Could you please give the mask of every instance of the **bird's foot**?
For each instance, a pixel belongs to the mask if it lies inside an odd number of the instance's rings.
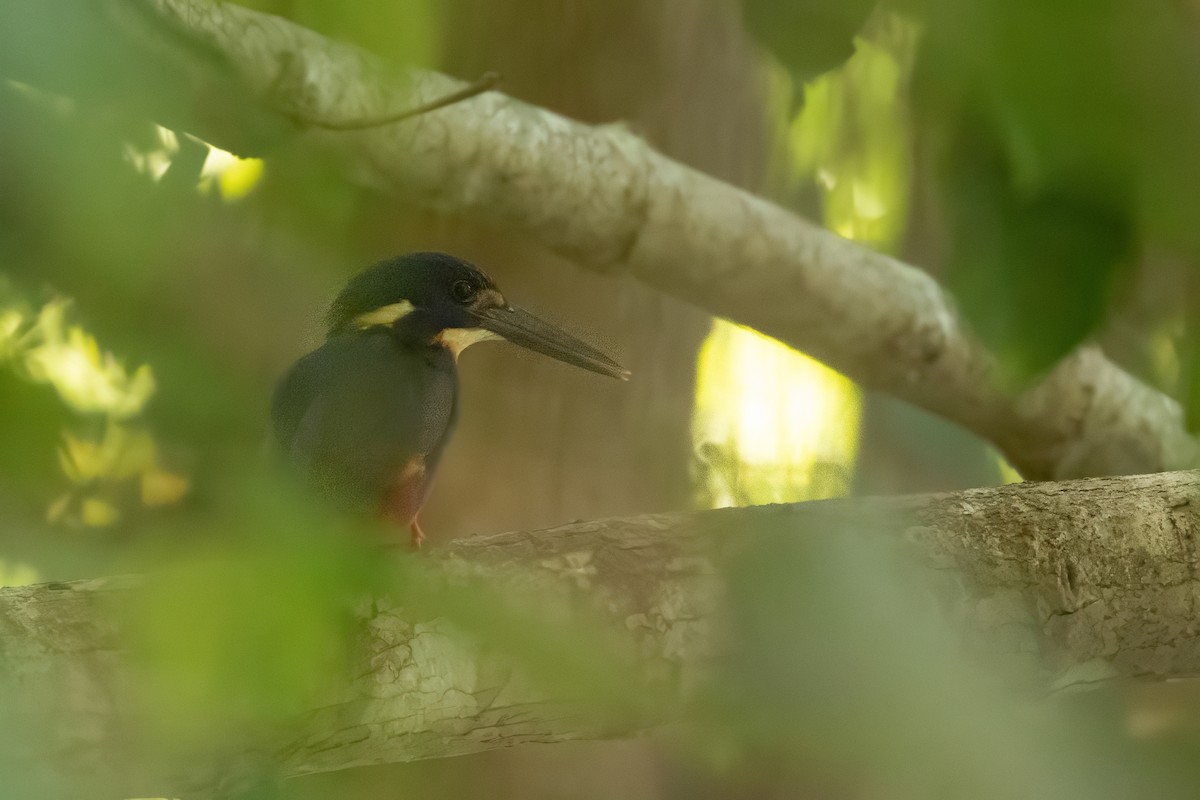
[[[420,550],[426,539],[425,534],[418,521],[414,518],[410,523],[411,539],[412,546],[414,550]]]

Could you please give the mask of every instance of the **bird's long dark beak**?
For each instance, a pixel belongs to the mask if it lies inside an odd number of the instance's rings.
[[[508,307],[477,310],[481,327],[498,335],[511,342],[569,364],[604,375],[628,381],[630,373],[605,354],[557,328],[520,309]]]

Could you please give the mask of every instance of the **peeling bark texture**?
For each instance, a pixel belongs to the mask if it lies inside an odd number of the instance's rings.
[[[456,213],[526,235],[577,263],[601,271],[627,270],[647,283],[717,314],[749,325],[816,356],[870,388],[884,390],[959,423],[994,442],[1025,476],[1038,479],[1146,472],[1192,467],[1197,461],[1198,442],[1186,432],[1178,404],[1117,367],[1095,346],[1081,347],[1035,387],[1014,398],[994,388],[992,358],[970,337],[947,295],[928,274],[832,234],[779,207],[657,154],[621,125],[586,126],[491,91],[481,97],[399,124],[359,132],[310,131],[304,135],[344,157],[352,179],[402,193],[431,208]],[[217,53],[264,104],[293,119],[343,120],[369,117],[441,96],[460,88],[462,83],[435,73],[388,76],[372,58],[279,18],[208,0],[120,0]]]
[[[798,536],[860,532],[911,547],[936,577],[952,576],[954,618],[963,618],[989,658],[1011,658],[1058,687],[1122,675],[1164,679],[1200,672],[1200,635],[1196,627],[1197,535],[1200,531],[1200,473],[1178,473],[1011,486],[946,494],[860,501],[835,501],[618,519],[460,540],[437,556],[449,577],[480,576],[508,597],[534,589],[560,599],[555,608],[590,608],[628,645],[646,679],[677,696],[702,679],[719,637],[723,559],[751,542],[754,530],[783,529]],[[589,713],[516,676],[502,656],[454,634],[445,623],[378,601],[361,610],[364,641],[352,682],[339,699],[305,716],[272,757],[290,775],[480,751],[520,743],[627,735],[656,721],[643,715]],[[0,662],[27,697],[49,695],[70,708],[71,730],[54,753],[90,753],[121,729],[108,719],[122,705],[120,636],[110,612],[112,596],[129,594],[128,583],[83,582],[0,589]]]

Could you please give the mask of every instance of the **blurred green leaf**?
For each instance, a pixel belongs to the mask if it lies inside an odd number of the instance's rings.
[[[972,144],[961,147],[943,173],[944,189],[951,200],[948,217],[951,226],[952,254],[947,280],[976,332],[997,356],[1003,378],[1021,383],[1040,375],[1094,332],[1105,315],[1115,283],[1133,265],[1134,235],[1128,216],[1118,208],[1104,203],[1101,195],[1064,187],[1040,187],[1030,190],[1014,185],[1012,172],[999,153],[980,146],[985,134],[962,133]]]
[[[352,596],[354,571],[334,539],[324,545],[315,537],[286,548],[277,544],[201,550],[154,576],[137,600],[132,631],[144,672],[139,692],[148,718],[158,733],[184,745],[218,741],[226,730],[257,731],[321,704],[323,693],[331,690],[351,650],[347,598]]]
[[[1024,380],[1047,368],[1095,329],[1109,309],[1110,293],[1122,282],[1137,256],[1152,246],[1179,250],[1200,259],[1195,187],[1200,178],[1200,161],[1193,153],[1200,136],[1200,43],[1195,20],[1178,5],[1161,0],[1135,4],[1115,0],[1001,1],[916,0],[905,5],[922,21],[924,34],[916,78],[918,121],[925,143],[939,165],[939,203],[948,220],[953,252],[952,285],[983,339],[998,349],[1008,377]]]
[[[174,534],[143,542],[131,567],[146,575],[145,585],[121,600],[120,612],[138,678],[132,696],[140,723],[142,758],[175,759],[188,754],[259,748],[279,725],[328,702],[342,686],[355,643],[352,606],[381,586],[383,563],[360,532],[266,470],[244,469],[226,475],[219,494],[203,511],[161,532]]]
[[[840,65],[854,54],[853,38],[859,33],[876,4],[876,0],[851,0],[835,3],[818,0],[744,0],[742,5],[745,22],[751,34],[790,71],[795,87],[800,87],[817,76]]]
[[[1076,703],[1047,701],[1041,682],[1043,672],[1031,650],[1022,656],[1008,631],[1003,641],[991,642],[981,630],[961,626],[961,603],[972,594],[957,576],[921,565],[918,550],[864,528],[812,521],[798,529],[794,517],[780,512],[768,518],[729,566],[728,644],[707,703],[700,711],[708,726],[687,746],[709,751],[714,775],[750,776],[763,769],[775,769],[768,786],[818,789],[836,787],[835,796],[878,798],[1077,799],[1187,796],[1187,776],[1131,746],[1120,705],[1099,694]]]

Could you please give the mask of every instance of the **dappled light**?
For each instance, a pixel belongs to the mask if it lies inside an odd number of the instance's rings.
[[[146,507],[175,505],[189,493],[189,479],[163,465],[157,444],[140,417],[157,389],[154,373],[148,363],[128,370],[114,354],[102,350],[96,338],[72,320],[72,302],[62,297],[51,300],[36,311],[26,310],[9,290],[10,307],[0,314],[4,324],[0,346],[4,361],[18,378],[52,387],[61,401],[81,422],[64,430],[57,450],[59,467],[71,488],[48,504],[46,516],[50,522],[85,528],[107,528],[121,521],[124,488],[133,485],[135,501]]]
[[[848,492],[856,451],[861,396],[852,382],[822,364],[758,333],[726,322],[717,322],[700,352],[694,430],[705,485],[701,489],[706,504],[713,507],[796,501],[841,496]]]
[[[154,130],[154,141],[149,148],[141,149],[129,142],[125,142],[124,155],[129,164],[138,172],[156,181],[160,180],[169,168],[180,147],[178,137],[175,132],[156,124]]]
[[[198,187],[202,193],[210,193],[215,189],[221,198],[227,201],[234,201],[242,199],[255,189],[262,177],[265,169],[263,160],[256,158],[240,158],[234,154],[211,145],[207,145],[209,149],[201,171]]]
[[[200,194],[214,194],[228,202],[240,201],[254,190],[262,178],[265,169],[263,160],[258,158],[242,158],[190,135],[184,134],[192,143],[205,149],[206,153],[195,185]],[[124,145],[124,158],[135,170],[157,182],[163,178],[180,152],[179,134],[155,124],[152,146],[142,149],[127,141]]]
[[[51,385],[70,408],[81,414],[99,413],[114,419],[125,419],[139,414],[155,391],[155,378],[149,365],[142,365],[128,372],[113,354],[101,351],[95,338],[84,331],[81,326],[66,323],[69,301],[59,299],[47,303],[30,322],[27,332],[14,339],[13,352],[17,368],[22,369],[28,380]]]
[[[4,560],[0,560],[0,587],[12,587],[29,585],[40,582],[42,577],[37,568],[29,564],[21,562],[11,562]]]
[[[752,330],[717,320],[699,356],[694,432],[702,505],[716,507],[811,500],[848,494],[855,464],[861,409],[861,394],[851,381],[812,359]],[[803,86],[804,104],[788,125],[787,144],[792,179],[819,187],[827,226],[846,238],[864,240],[885,249],[895,247],[905,226],[909,180],[909,142],[905,87],[916,38],[914,26],[889,13],[876,23],[875,39],[855,38],[855,51],[845,65]]]
[[[896,246],[906,224],[911,168],[909,154],[911,143],[907,90],[917,37],[916,27],[895,14],[882,14],[875,20],[872,38],[855,37],[855,54],[841,67],[803,86],[803,105],[788,126],[787,137],[795,178],[818,183],[822,191],[825,224],[832,230],[847,238],[862,240],[890,250]]]

